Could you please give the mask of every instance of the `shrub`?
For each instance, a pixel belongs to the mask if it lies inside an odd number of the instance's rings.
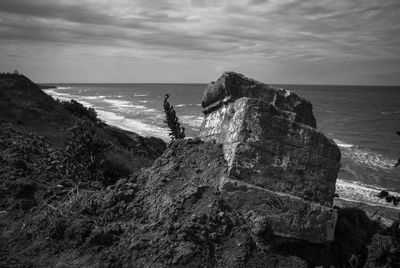
[[[174,109],[172,105],[170,105],[168,101],[169,95],[167,94],[165,95],[164,104],[164,111],[166,115],[166,120],[164,121],[168,126],[170,130],[169,133],[173,141],[179,139],[184,139],[185,137],[185,131],[184,127],[181,127],[179,121],[178,123],[179,120]]]
[[[94,124],[86,121],[82,121],[70,129],[72,136],[68,141],[65,151],[65,157],[64,162],[66,166],[66,176],[74,179],[87,180],[101,180],[103,176],[103,165],[106,160],[106,154],[111,148],[111,144],[97,138],[96,137]]]
[[[64,176],[77,181],[88,181],[93,180],[100,181],[105,186],[113,184],[120,178],[128,178],[131,172],[131,170],[122,164],[108,159],[107,154],[112,148],[111,143],[105,142],[104,140],[96,138],[96,130],[94,122],[82,121],[70,129],[71,137],[68,141],[64,154],[64,158],[62,162],[64,165]]]
[[[66,110],[67,110],[74,115],[82,119],[87,119],[92,122],[95,123],[100,123],[101,121],[102,120],[98,119],[97,114],[94,108],[88,107],[90,108],[87,108],[80,103],[73,99],[69,101],[62,101],[60,102]]]

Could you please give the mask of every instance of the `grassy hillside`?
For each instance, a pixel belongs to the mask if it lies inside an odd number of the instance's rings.
[[[8,122],[24,126],[27,130],[35,133],[40,136],[44,136],[53,143],[61,146],[66,140],[65,129],[70,126],[75,122],[76,118],[49,96],[45,93],[35,84],[23,75],[5,74],[0,74],[0,118]]]
[[[7,122],[23,127],[26,131],[31,132],[38,136],[42,136],[53,145],[59,148],[63,148],[70,135],[69,129],[80,121],[85,120],[94,121],[92,114],[96,112],[85,108],[78,103],[64,103],[55,100],[40,89],[41,88],[23,75],[17,74],[0,74],[0,118]],[[151,164],[153,160],[161,154],[166,147],[165,143],[159,139],[142,137],[134,133],[125,131],[101,123],[96,125],[96,133],[98,137],[112,143],[114,148],[108,155],[111,159],[115,159],[125,164],[134,171]]]

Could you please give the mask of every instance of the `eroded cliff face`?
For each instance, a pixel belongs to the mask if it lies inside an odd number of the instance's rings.
[[[247,78],[241,74],[226,72],[217,81],[206,88],[202,104],[204,109],[205,116],[199,135],[205,141],[215,141],[223,145],[224,156],[228,164],[228,173],[219,180],[219,188],[224,198],[230,206],[242,213],[255,213],[263,218],[272,228],[274,234],[317,243],[325,243],[333,240],[336,220],[336,210],[331,208],[335,189],[335,184],[340,164],[340,150],[334,142],[317,130],[311,104],[307,101],[290,92],[275,88]]]

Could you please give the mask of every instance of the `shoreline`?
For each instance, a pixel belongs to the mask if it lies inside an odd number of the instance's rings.
[[[335,198],[343,201],[336,201],[336,203],[341,204],[346,203],[347,205],[363,203],[368,207],[385,208],[383,209],[396,212],[400,212],[400,206],[391,205],[383,199],[379,199],[377,196],[381,190],[388,190],[372,185],[362,185],[361,183],[343,180],[338,178],[336,182],[336,193],[339,194],[339,198]],[[136,119],[128,119],[131,121],[135,121],[136,128],[129,127],[124,125],[123,122],[126,118],[121,116],[121,119],[117,119],[113,120],[105,115],[112,112],[105,111],[94,107],[100,119],[110,126],[130,133],[134,133],[146,137],[154,137],[162,139],[166,142],[169,141],[168,131],[167,127],[162,129],[157,126],[146,124]],[[48,90],[43,91],[54,99],[69,100],[73,98],[61,98],[58,96],[54,96]],[[390,221],[396,220],[394,216],[387,219]],[[88,106],[89,103],[83,103],[80,101],[84,106]],[[389,191],[393,194],[400,194],[396,192]],[[333,140],[337,143],[337,140]],[[346,147],[346,143],[344,147]]]

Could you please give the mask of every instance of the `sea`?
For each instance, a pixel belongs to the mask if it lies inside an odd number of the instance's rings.
[[[312,85],[273,85],[279,88],[283,88],[309,100],[313,105],[314,114],[317,120],[318,129],[335,141],[340,148],[342,154],[341,167],[337,180],[336,191],[341,198],[392,207],[394,206],[376,197],[381,190],[386,190],[395,195],[400,195],[400,167],[394,167],[400,157],[400,136],[395,133],[400,130],[400,87],[372,86]],[[66,100],[74,99],[86,106],[95,108],[100,118],[108,124],[146,136],[156,136],[168,141],[168,132],[164,123],[163,102],[165,94],[170,94],[169,101],[174,107],[181,123],[185,128],[186,136],[193,137],[197,135],[203,119],[201,103],[202,97],[206,84],[56,84],[56,88],[44,90],[55,99]]]

